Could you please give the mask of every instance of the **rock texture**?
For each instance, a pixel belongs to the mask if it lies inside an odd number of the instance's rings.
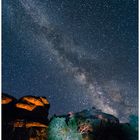
[[[104,113],[100,110],[93,108],[76,113],[70,112],[68,114],[60,116],[55,116],[57,115],[52,116],[49,121],[48,117],[50,105],[48,101],[45,97],[30,96],[25,96],[19,99],[17,99],[7,94],[2,94],[2,139],[5,140],[137,140],[138,136],[137,117],[133,116],[131,120],[132,124],[124,124],[120,123],[118,119],[111,115]]]

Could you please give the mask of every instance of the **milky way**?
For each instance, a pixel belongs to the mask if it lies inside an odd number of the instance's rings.
[[[114,115],[118,117],[123,121],[126,121],[131,114],[137,114],[137,37],[131,39],[131,46],[128,45],[127,32],[133,33],[129,29],[121,33],[122,20],[121,15],[119,21],[117,28],[109,22],[102,24],[106,19],[111,17],[109,14],[109,10],[113,7],[115,11],[111,11],[113,16],[113,12],[117,12],[113,6],[117,7],[119,3],[115,2],[112,4],[108,1],[95,3],[92,7],[89,1],[80,3],[63,1],[58,2],[48,1],[43,2],[30,0],[21,0],[14,2],[4,2],[4,6],[5,12],[3,12],[4,18],[3,23],[4,30],[3,57],[3,91],[8,92],[18,97],[28,94],[43,95],[47,96],[52,104],[53,113],[59,113],[71,111],[71,110],[76,111],[94,106],[103,111]],[[66,6],[71,6],[74,10],[77,6],[81,7],[78,11],[86,7],[87,17],[96,14],[92,24],[89,20],[83,23],[84,18],[78,14],[74,13],[75,10],[67,13],[66,9],[70,9],[69,7],[65,9]],[[131,2],[123,2],[126,11],[122,11],[128,13],[129,20],[133,17],[135,24],[137,19],[138,18],[129,15],[129,5],[136,5],[136,1]],[[98,15],[101,11],[97,8],[103,6],[106,13],[103,17]],[[66,14],[68,16],[72,16],[72,21],[68,21],[67,17],[62,17]],[[123,22],[128,26],[132,25],[127,20]],[[7,34],[6,24],[8,24],[9,31]],[[89,36],[90,40],[86,37],[86,33]],[[11,45],[15,49],[9,49]],[[87,30],[92,27],[91,32]],[[138,32],[134,32],[135,37]],[[100,26],[98,28],[97,20]],[[9,37],[5,38],[8,33]],[[11,35],[14,36],[10,39],[9,39]],[[91,35],[94,36],[92,41]],[[120,6],[118,10],[122,10]],[[93,13],[91,9],[95,9]],[[110,20],[114,23],[118,21],[114,21]],[[85,27],[85,31],[81,29]],[[111,29],[108,33],[107,29]],[[117,37],[117,32],[118,34],[118,40]]]

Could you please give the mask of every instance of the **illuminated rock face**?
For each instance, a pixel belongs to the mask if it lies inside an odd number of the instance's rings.
[[[138,140],[138,127],[135,125],[137,121],[137,117],[133,116],[131,121],[132,127],[128,124],[121,124],[117,118],[111,115],[104,113],[100,110],[94,108],[75,113],[70,112],[66,115],[58,116],[53,116],[49,121],[48,117],[49,109],[50,105],[48,101],[45,97],[27,96],[22,97],[18,100],[11,96],[3,93],[2,98],[2,136],[2,140]]]
[[[8,95],[9,94],[3,94],[2,97],[2,119],[3,123],[2,127],[3,133],[2,139],[5,140],[46,140],[47,136],[47,131],[49,121],[48,118],[48,114],[50,105],[48,101],[45,97],[27,96],[25,96],[17,100],[13,97]]]
[[[17,119],[26,119],[26,121],[31,121],[43,123],[48,124],[48,114],[50,105],[48,101],[45,97],[27,96],[23,96],[25,97],[20,98],[16,104],[15,107],[16,105],[17,115]]]
[[[130,125],[128,124],[120,124],[118,119],[111,115],[107,114],[104,113],[99,110],[92,108],[93,109],[86,110],[76,113],[71,113],[67,115],[63,116],[54,116],[50,122],[48,132],[48,139],[51,140],[97,140],[137,140],[137,133],[134,128],[130,127]],[[73,138],[76,137],[76,139]]]
[[[5,121],[9,121],[14,119],[15,117],[15,113],[16,113],[15,109],[15,105],[17,101],[17,99],[12,96],[11,96],[7,94],[2,94],[2,102],[1,100],[2,106],[2,117]]]

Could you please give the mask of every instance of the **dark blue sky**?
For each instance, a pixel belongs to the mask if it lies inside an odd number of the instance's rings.
[[[2,91],[10,94],[18,98],[24,95],[33,95],[46,96],[51,103],[51,113],[65,113],[71,111],[78,111],[89,107],[94,106],[114,115],[120,117],[120,119],[126,121],[130,114],[137,114],[138,80],[138,66],[137,62],[138,56],[138,9],[137,0],[76,0],[7,0],[3,0],[2,21],[2,72]]]

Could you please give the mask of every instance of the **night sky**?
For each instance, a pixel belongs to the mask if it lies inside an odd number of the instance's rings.
[[[93,106],[103,111],[114,115],[120,118],[121,121],[127,121],[131,114],[137,114],[138,106],[138,66],[137,62],[138,56],[138,9],[137,0],[3,0],[2,9],[2,90],[4,93],[8,93],[18,98],[27,95],[46,96],[50,102],[51,106],[50,113],[62,114],[72,111],[80,111],[89,108]]]

